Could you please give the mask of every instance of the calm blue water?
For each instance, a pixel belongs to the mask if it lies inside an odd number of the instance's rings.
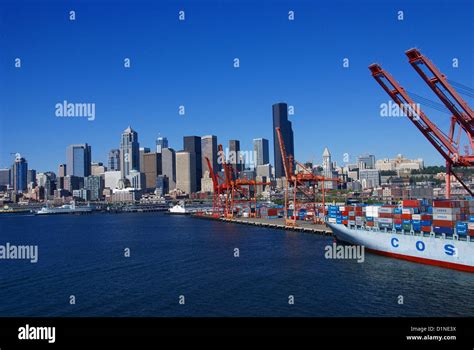
[[[114,215],[98,214],[79,216],[1,216],[0,221],[0,244],[37,244],[39,248],[39,261],[35,265],[27,261],[0,260],[0,316],[470,316],[474,316],[474,275],[367,254],[365,262],[324,259],[324,247],[332,242],[331,238],[308,234],[239,225],[152,213]],[[124,248],[131,248],[131,258],[124,258]],[[69,305],[69,295],[76,295],[76,305]],[[185,295],[185,305],[178,305],[178,295]],[[290,294],[295,296],[295,305],[289,305],[287,299]],[[404,298],[404,305],[399,305],[396,298],[401,294]],[[240,258],[233,257],[235,247],[240,248]]]

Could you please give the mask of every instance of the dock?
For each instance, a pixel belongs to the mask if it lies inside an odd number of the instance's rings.
[[[332,232],[331,229],[324,225],[310,223],[310,222],[301,221],[297,222],[297,226],[290,226],[286,225],[283,218],[272,219],[262,218],[246,218],[242,217],[234,218],[215,218],[210,216],[200,215],[191,215],[195,218],[212,220],[221,221],[227,223],[258,226],[268,228],[280,229],[290,231],[294,231],[310,233],[322,235],[327,236],[332,236]]]

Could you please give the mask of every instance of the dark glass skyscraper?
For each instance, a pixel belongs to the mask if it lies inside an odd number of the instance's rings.
[[[113,171],[120,171],[120,150],[118,149],[112,149],[111,151],[110,149],[108,160],[108,170]]]
[[[67,175],[82,177],[86,177],[91,175],[91,147],[86,143],[84,144],[80,144],[72,145],[68,146],[67,151],[67,165],[66,169],[67,171]]]
[[[288,119],[288,107],[286,103],[278,103],[273,105],[273,130],[274,152],[275,178],[284,177],[284,169],[280,149],[278,138],[275,128],[280,127],[283,140],[287,154],[288,155],[294,155],[294,141],[293,136],[292,123]]]
[[[201,137],[195,136],[185,136],[183,139],[184,147],[184,151],[189,153],[194,154],[195,160],[195,171],[191,168],[191,174],[195,174],[196,187],[196,191],[200,191],[201,187],[202,167],[202,156]]]
[[[242,171],[244,167],[244,164],[242,164],[242,160],[240,158],[240,141],[238,140],[229,140],[229,162],[232,166],[234,174],[234,175],[237,179],[238,173]]]
[[[139,171],[140,168],[139,163],[139,150],[138,133],[129,126],[122,134],[121,138],[120,151],[120,167],[121,173],[123,178],[127,177],[130,173],[131,170],[135,170]]]
[[[15,193],[21,193],[26,191],[27,189],[27,180],[28,166],[27,162],[25,158],[19,157],[15,159],[15,161],[13,165],[13,188]]]

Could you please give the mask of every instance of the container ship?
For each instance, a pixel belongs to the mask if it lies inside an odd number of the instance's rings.
[[[337,240],[345,243],[361,245],[371,252],[387,256],[430,265],[470,272],[474,272],[474,200],[434,200],[431,205],[426,200],[403,200],[400,205],[380,205],[328,206],[327,224],[332,230]]]

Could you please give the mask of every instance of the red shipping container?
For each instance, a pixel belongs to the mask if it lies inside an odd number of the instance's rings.
[[[372,220],[371,222],[369,221],[365,223],[367,224],[365,225],[370,226],[374,226],[374,222]]]
[[[430,232],[432,231],[432,227],[430,226],[422,226],[421,229],[422,232]]]
[[[393,214],[389,213],[379,213],[379,217],[382,218],[393,218]]]
[[[402,214],[394,214],[393,217],[395,219],[400,219],[401,221],[402,217]]]
[[[348,216],[348,211],[346,210],[344,211],[342,211],[341,214],[343,216]]]
[[[468,230],[468,235],[470,236],[474,236],[474,230]]]
[[[430,214],[422,214],[421,216],[421,220],[430,220],[432,219],[432,215]]]
[[[419,207],[420,205],[420,201],[418,200],[403,200],[402,202],[402,206],[405,207]]]
[[[446,208],[455,208],[459,207],[459,203],[454,201],[448,200],[437,200],[433,201],[433,207]]]
[[[342,220],[342,222],[344,225],[348,225],[348,220]]]
[[[394,224],[402,224],[402,222],[403,222],[401,218],[397,218],[395,219],[394,220]]]
[[[447,227],[454,228],[456,223],[455,221],[441,220],[433,220],[433,226]]]
[[[411,220],[412,218],[411,214],[401,214],[402,218],[402,219],[407,220]]]
[[[349,220],[355,220],[355,216],[349,216]]]
[[[278,209],[276,208],[268,208],[267,213],[268,216],[275,216],[279,215],[277,213]]]

